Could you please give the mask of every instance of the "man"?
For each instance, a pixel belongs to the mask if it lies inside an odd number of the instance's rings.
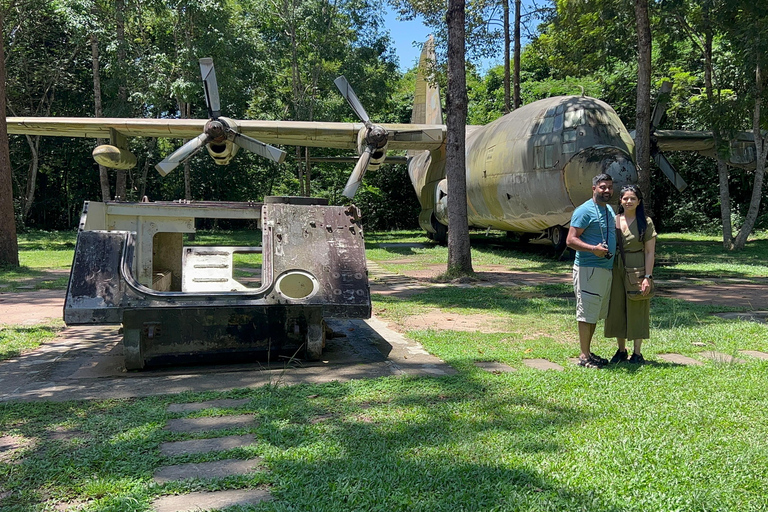
[[[573,282],[577,303],[577,317],[580,347],[579,366],[590,368],[601,368],[609,361],[592,353],[590,348],[597,321],[607,316],[612,277],[613,258],[616,250],[615,217],[613,209],[608,204],[613,194],[613,180],[609,174],[600,174],[593,178],[593,197],[578,207],[573,213],[566,242],[567,246],[577,251],[573,269]]]

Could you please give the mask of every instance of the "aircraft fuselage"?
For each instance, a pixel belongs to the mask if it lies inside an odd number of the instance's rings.
[[[631,137],[616,113],[608,104],[594,98],[579,96],[562,96],[541,100],[522,107],[484,126],[467,126],[466,169],[469,226],[519,232],[539,233],[556,226],[567,226],[574,208],[591,197],[592,177],[605,172],[613,177],[616,191],[625,184],[637,182],[637,173],[633,161],[634,145]],[[422,206],[420,225],[429,232],[435,233],[435,221],[447,225],[447,187],[445,179],[445,147],[416,155],[409,160],[409,172]]]

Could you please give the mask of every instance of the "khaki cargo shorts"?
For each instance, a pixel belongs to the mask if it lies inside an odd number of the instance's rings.
[[[612,279],[612,269],[593,267],[585,267],[573,266],[573,286],[577,303],[576,314],[577,321],[594,324],[599,320],[607,317]]]

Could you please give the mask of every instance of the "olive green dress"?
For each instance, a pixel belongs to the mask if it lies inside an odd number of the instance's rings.
[[[604,326],[604,335],[609,338],[642,339],[649,339],[650,315],[650,300],[636,301],[631,301],[626,298],[623,276],[624,264],[619,250],[617,249],[613,267],[613,275],[608,314]],[[617,243],[623,243],[627,267],[643,267],[645,262],[644,245],[639,236],[637,221],[633,221],[628,230],[622,230],[622,236],[617,238]],[[646,242],[657,236],[652,220],[646,217],[647,225],[644,237]]]

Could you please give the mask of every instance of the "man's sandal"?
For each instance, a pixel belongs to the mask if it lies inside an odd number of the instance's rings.
[[[608,364],[608,360],[597,355],[591,352],[590,351],[589,358],[592,362],[602,366],[604,366]]]
[[[589,358],[589,359],[580,357],[577,363],[577,365],[581,367],[595,369],[599,369],[603,366],[599,364]]]

